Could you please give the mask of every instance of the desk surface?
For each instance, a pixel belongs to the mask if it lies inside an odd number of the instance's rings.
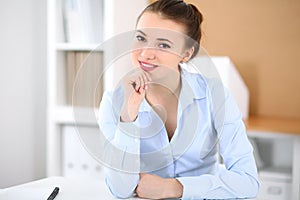
[[[98,180],[90,179],[82,178],[84,179],[75,178],[53,177],[43,179],[20,185],[0,190],[0,200],[46,200],[51,193],[55,187],[59,187],[59,192],[55,199],[56,200],[117,200],[110,193],[107,188],[104,182]],[[140,198],[129,198],[135,200]]]
[[[54,200],[119,200],[111,195],[104,182],[100,180],[83,178],[75,178],[55,177],[47,178],[19,185],[7,188],[0,190],[0,200],[46,200],[54,189],[55,187],[59,187],[59,192]],[[138,198],[130,198],[126,200],[142,200],[144,199]]]

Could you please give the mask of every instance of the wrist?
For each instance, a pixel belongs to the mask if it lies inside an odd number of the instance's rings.
[[[123,122],[132,122],[136,120],[138,114],[137,113],[137,112],[132,111],[129,109],[123,108],[120,114],[120,121]]]
[[[120,117],[120,122],[134,122],[136,120],[137,116],[133,117],[122,115]]]
[[[166,198],[181,198],[183,193],[183,186],[177,179],[173,178],[168,178],[170,179],[166,179],[167,181],[166,187],[167,185],[166,191],[165,189],[166,195],[165,193]]]

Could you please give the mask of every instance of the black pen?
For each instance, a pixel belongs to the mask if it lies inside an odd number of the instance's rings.
[[[59,189],[60,188],[56,187],[55,188],[53,191],[47,199],[48,200],[53,200],[57,195],[59,191]]]

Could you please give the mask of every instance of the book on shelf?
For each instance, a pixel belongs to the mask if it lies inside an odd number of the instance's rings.
[[[102,35],[103,25],[103,0],[63,0],[63,18],[65,38],[66,42],[72,43],[76,43],[80,44],[82,43],[86,44],[93,43],[99,44],[102,40],[103,34]]]
[[[102,74],[103,56],[101,52],[77,51],[66,51],[67,69],[67,103],[70,105],[84,107],[95,107],[99,106],[103,90],[103,81]]]

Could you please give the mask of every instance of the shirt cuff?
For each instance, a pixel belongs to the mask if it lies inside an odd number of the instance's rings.
[[[211,175],[200,175],[202,176],[192,177],[182,177],[176,178],[183,186],[183,192],[181,200],[182,199],[202,199],[206,196],[208,192],[217,188],[221,186],[221,185],[217,179],[215,180],[214,181],[215,178]]]

